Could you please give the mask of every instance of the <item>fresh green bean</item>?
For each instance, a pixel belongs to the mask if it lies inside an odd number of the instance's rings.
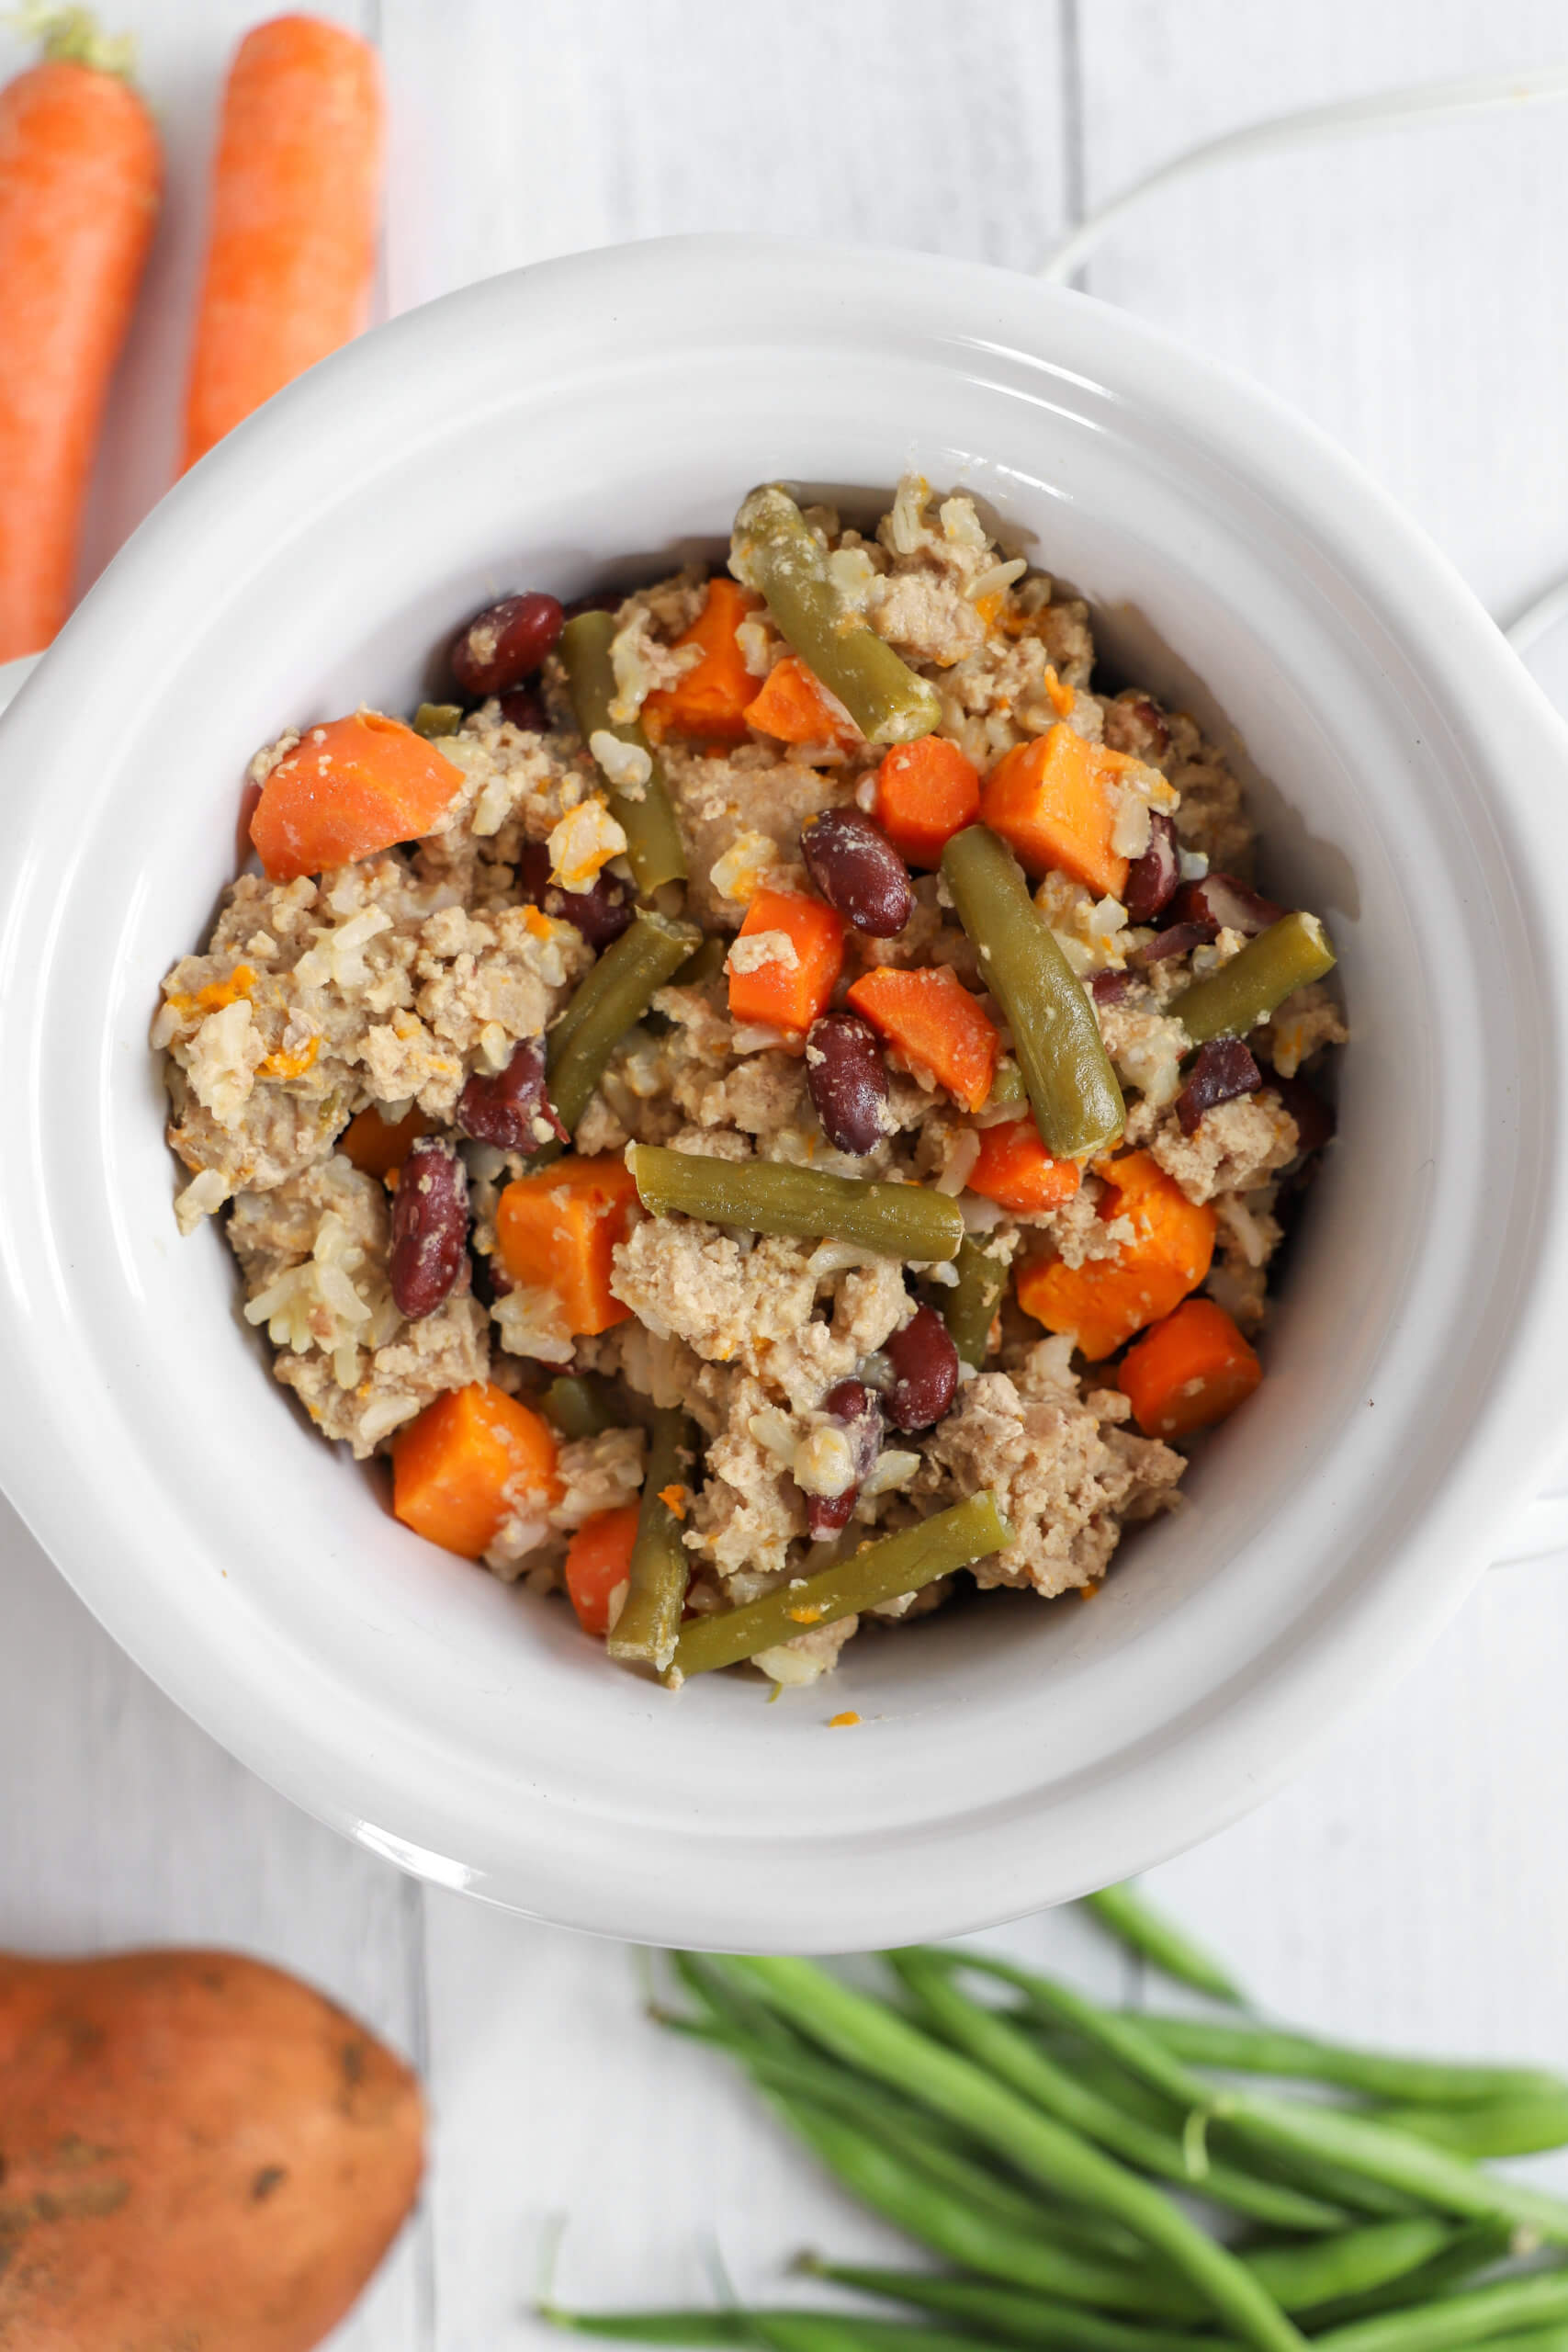
[[[1057,2194],[1112,2214],[1168,2259],[1237,2335],[1269,2352],[1300,2352],[1301,2338],[1277,2305],[1228,2251],[1200,2230],[1176,2204],[1083,2139],[1045,2116],[968,2061],[944,2049],[878,2002],[855,1992],[807,1961],[781,1957],[727,1961],[810,2039],[954,2120]]]
[[[547,1417],[569,1442],[598,1435],[620,1424],[600,1382],[592,1374],[559,1376],[551,1381],[544,1394],[543,1406]]]
[[[749,2341],[738,2324],[740,2314],[726,2310],[671,2310],[658,2312],[573,2312],[547,2301],[535,2306],[537,2317],[559,2329],[634,2343],[699,2347],[727,2346]]]
[[[656,990],[668,982],[701,938],[696,927],[643,910],[626,932],[599,956],[547,1035],[546,1047],[550,1100],[568,1132],[573,1131],[585,1113],[615,1046],[647,1009]]]
[[[537,2315],[554,2326],[628,2342],[700,2347],[772,2346],[778,2352],[996,2352],[987,2339],[909,2324],[831,2312],[739,2308],[660,2311],[638,2312],[572,2312],[552,2303],[537,2305]],[[1163,2346],[1140,2341],[1135,2352],[1164,2352]]]
[[[685,878],[686,867],[680,830],[659,761],[639,722],[613,722],[609,712],[618,691],[609,650],[617,629],[615,615],[591,610],[566,622],[558,645],[579,730],[586,747],[594,734],[604,732],[648,755],[651,765],[648,781],[636,792],[618,786],[608,775],[610,811],[626,836],[626,851],[639,894],[646,898],[664,884]]]
[[[942,871],[965,931],[976,947],[986,983],[1006,1014],[1041,1138],[1058,1158],[1082,1159],[1107,1149],[1123,1130],[1124,1106],[1089,995],[1066,962],[1051,929],[1032,903],[1021,869],[1010,847],[984,825],[973,825],[953,835],[942,852]]]
[[[901,2301],[971,2323],[987,2335],[1021,2344],[1081,2347],[1081,2352],[1195,2352],[1199,2342],[1190,2332],[1138,2325],[1135,2322],[1101,2316],[1077,2304],[978,2279],[867,2266],[837,2264],[807,2256],[797,2266],[807,2273],[867,2294]]]
[[[909,2161],[904,2150],[817,2103],[779,2089],[768,2093],[778,2111],[822,2163],[856,2198],[910,2236],[966,2270],[1068,2301],[1115,2310],[1144,2311],[1148,2267],[1076,2251],[1038,2228],[1021,2232],[942,2189]]]
[[[1165,2049],[1174,2059],[1233,2072],[1321,2082],[1404,2105],[1461,2106],[1517,2099],[1560,2099],[1568,2095],[1568,2083],[1549,2072],[1372,2052],[1268,2026],[1168,2017],[1138,2012],[1134,2021],[1143,2037]]]
[[[1544,2324],[1568,2325],[1568,2269],[1559,2269],[1483,2286],[1407,2310],[1404,2309],[1327,2331],[1314,2338],[1314,2346],[1328,2352],[1457,2352],[1514,2332]]]
[[[1134,1885],[1126,1883],[1108,1887],[1084,1898],[1087,1907],[1115,1938],[1166,1975],[1225,2003],[1243,2005],[1245,1996],[1223,1967],[1182,1929],[1150,1905]]]
[[[1533,2231],[1549,2243],[1568,2245],[1568,2201],[1500,2176],[1486,2174],[1460,2157],[1361,2116],[1331,2107],[1285,2101],[1240,2091],[1224,2096],[1228,2131],[1249,2144],[1289,2154],[1298,2149],[1314,2154],[1416,2197],[1438,2211],[1472,2218],[1508,2221]]]
[[[771,1234],[836,1239],[910,1262],[947,1261],[955,1258],[964,1237],[963,1218],[955,1200],[927,1187],[839,1176],[795,1165],[753,1159],[734,1161],[653,1146],[636,1146],[628,1159],[643,1205],[656,1214],[680,1213],[713,1223]]]
[[[994,1255],[984,1239],[967,1235],[960,1244],[954,1261],[958,1282],[943,1290],[938,1306],[961,1360],[978,1370],[984,1367],[990,1330],[1007,1286],[1008,1262],[1005,1255]]]
[[[782,636],[818,680],[840,698],[870,742],[904,743],[931,733],[940,721],[941,705],[933,688],[917,675],[841,597],[831,578],[826,552],[807,524],[795,500],[776,483],[751,492],[735,517],[731,568],[742,582],[762,596]]]
[[[418,706],[412,723],[413,731],[428,740],[450,737],[459,732],[464,714],[461,705],[425,702]]]
[[[794,2056],[803,2053],[807,2047],[787,2023],[743,1986],[732,1984],[703,1954],[677,1950],[669,1954],[671,1965],[682,1984],[707,2012],[706,2022],[660,2011],[659,2021],[674,2030],[718,2039],[737,2055],[752,2049],[759,2043]]]
[[[1568,2144],[1568,2092],[1561,2092],[1554,2098],[1535,2097],[1450,2109],[1428,2107],[1391,2108],[1378,2112],[1371,2120],[1472,2158],[1507,2157],[1546,2151]]]
[[[1486,2340],[1486,2352],[1568,2352],[1568,2321]]]
[[[933,2027],[1001,2081],[1074,2130],[1109,2148],[1139,2169],[1179,2183],[1218,2204],[1283,2229],[1302,2229],[1303,2203],[1309,2228],[1342,2218],[1292,2191],[1212,2159],[1199,2165],[1190,2144],[1179,2134],[1158,2131],[1137,2120],[1057,2065],[1002,2013],[976,2004],[958,1989],[952,1971],[917,1950],[890,1953],[891,1963]]]
[[[1515,2249],[1515,2233],[1505,2224],[1488,2222],[1465,2224],[1452,2233],[1448,2247],[1420,2268],[1384,2285],[1314,2307],[1311,2317],[1314,2328],[1326,2329],[1382,2312],[1423,2302],[1507,2257]]]
[[[678,1679],[733,1664],[791,1639],[808,1627],[829,1623],[922,1588],[1005,1547],[1013,1538],[989,1490],[985,1490],[915,1526],[866,1544],[811,1577],[795,1579],[758,1600],[716,1615],[694,1619],[682,1632],[674,1650],[673,1673]]]
[[[1230,961],[1205,978],[1194,981],[1168,1005],[1168,1012],[1180,1021],[1195,1046],[1223,1035],[1245,1036],[1255,1025],[1267,1021],[1293,990],[1325,975],[1337,961],[1321,921],[1308,912],[1289,913],[1247,943]]]
[[[691,1425],[680,1408],[663,1408],[654,1414],[636,1536],[629,1563],[627,1598],[607,1637],[608,1656],[619,1661],[649,1664],[664,1673],[676,1655],[691,1557],[682,1542],[681,1520],[663,1498],[671,1486],[688,1486],[696,1450]]]

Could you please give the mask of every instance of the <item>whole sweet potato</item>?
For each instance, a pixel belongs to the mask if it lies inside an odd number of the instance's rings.
[[[401,2062],[345,2013],[290,1975],[220,1951],[152,1951],[65,1962],[0,1955],[0,2346],[8,2352],[309,2352],[352,2305],[412,2206],[423,2167],[423,2107],[417,2081]]]

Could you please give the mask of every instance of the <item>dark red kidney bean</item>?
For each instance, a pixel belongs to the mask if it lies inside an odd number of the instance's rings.
[[[920,1431],[941,1420],[952,1407],[958,1385],[960,1359],[942,1316],[930,1305],[920,1306],[910,1321],[886,1340],[884,1347],[894,1369],[894,1383],[886,1400],[887,1416],[895,1428],[907,1434]]]
[[[807,1497],[807,1532],[814,1541],[839,1532],[849,1522],[861,1487],[874,1463],[881,1448],[883,1423],[880,1402],[865,1384],[851,1377],[835,1385],[822,1399],[822,1409],[846,1424],[855,1455],[855,1482],[839,1497]]]
[[[826,901],[859,931],[875,937],[891,937],[904,929],[915,904],[909,871],[879,827],[855,808],[830,809],[811,820],[802,828],[801,845],[809,875]]]
[[[1124,971],[1104,970],[1093,975],[1090,981],[1090,992],[1098,1003],[1114,1003],[1122,1001],[1128,994],[1133,985],[1131,976]]]
[[[1150,941],[1133,951],[1130,961],[1142,968],[1187,954],[1198,946],[1212,944],[1217,935],[1214,926],[1194,922],[1179,922],[1159,933]]]
[[[1259,1089],[1263,1080],[1257,1062],[1247,1046],[1237,1038],[1221,1038],[1206,1042],[1197,1053],[1175,1107],[1183,1133],[1191,1136],[1209,1109]]]
[[[600,949],[620,936],[631,924],[636,910],[628,886],[615,877],[601,872],[588,892],[570,892],[552,882],[549,852],[545,842],[529,842],[523,847],[516,876],[522,897],[553,918],[575,925],[590,945]]]
[[[1217,871],[1184,887],[1172,911],[1178,922],[1211,925],[1213,936],[1222,929],[1233,929],[1252,937],[1281,919],[1287,910],[1265,899],[1235,876]]]
[[[1298,1149],[1303,1158],[1321,1152],[1332,1139],[1337,1128],[1334,1107],[1307,1082],[1298,1078],[1287,1079],[1270,1070],[1265,1083],[1278,1094],[1298,1128]]]
[[[807,1034],[806,1057],[808,1089],[825,1134],[837,1149],[859,1156],[873,1150],[889,1131],[886,1112],[889,1089],[886,1065],[876,1034],[862,1016],[848,1011],[835,1011],[818,1018]]]
[[[536,1122],[542,1119],[561,1141],[570,1140],[549,1102],[546,1088],[546,1058],[542,1039],[521,1041],[502,1071],[492,1075],[472,1074],[468,1080],[457,1103],[456,1123],[463,1135],[506,1150],[532,1154],[547,1139],[536,1132]]]
[[[547,731],[548,721],[542,697],[535,686],[526,684],[499,695],[501,714],[503,719],[521,730],[540,733]]]
[[[443,1138],[426,1136],[413,1142],[402,1164],[390,1214],[389,1279],[392,1297],[400,1314],[412,1320],[427,1317],[445,1302],[468,1267],[467,1247],[468,1211],[467,1170],[454,1148]]]
[[[509,691],[536,671],[558,640],[563,623],[562,607],[555,598],[537,591],[503,598],[473,616],[454,643],[450,656],[451,672],[461,692],[477,700]]]
[[[1122,898],[1131,922],[1141,925],[1155,922],[1174,897],[1179,884],[1179,868],[1175,825],[1168,816],[1155,811],[1151,816],[1151,836],[1148,849],[1130,865]]]

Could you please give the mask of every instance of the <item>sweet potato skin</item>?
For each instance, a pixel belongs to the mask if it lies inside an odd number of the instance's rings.
[[[251,1959],[216,1951],[150,1951],[62,1962],[0,1955],[0,2347],[8,2352],[309,2352],[350,2308],[411,2210],[423,2168],[423,2110],[416,2077],[358,2022],[293,1977]]]

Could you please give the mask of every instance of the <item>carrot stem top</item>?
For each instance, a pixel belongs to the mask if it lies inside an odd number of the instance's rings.
[[[106,34],[90,8],[74,5],[60,5],[60,0],[21,0],[7,16],[24,36],[38,40],[47,61],[73,62],[129,81],[133,75],[137,45],[133,34]]]

